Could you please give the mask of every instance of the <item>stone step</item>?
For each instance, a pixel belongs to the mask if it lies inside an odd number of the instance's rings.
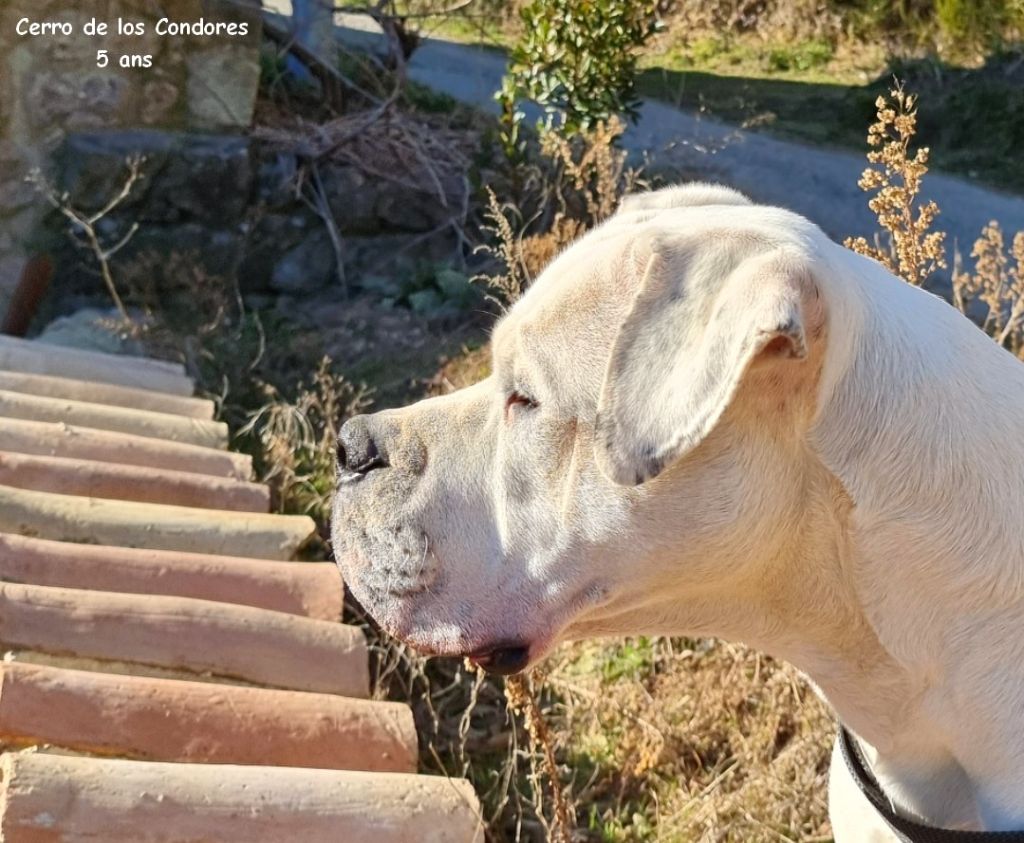
[[[221,843],[414,843],[482,843],[484,834],[478,801],[469,782],[438,777],[401,774],[224,765],[181,764],[59,756],[45,753],[22,752],[5,755],[1,761],[0,836],[6,843],[55,843],[101,839],[105,843],[195,843],[200,840]]]
[[[0,451],[0,484],[30,490],[80,496],[201,508],[266,513],[270,508],[270,493],[267,486],[195,473],[142,467],[90,460],[31,455]]]
[[[0,485],[0,532],[11,533],[61,541],[283,560],[290,559],[315,533],[315,524],[309,517],[199,509],[161,504],[126,502],[26,490]]]
[[[187,597],[246,605],[331,621],[341,620],[343,605],[343,587],[340,572],[332,562],[299,563],[121,547],[67,543],[0,533],[0,579],[27,584],[119,592]]]
[[[261,765],[383,772],[416,772],[417,763],[417,737],[411,710],[406,705],[320,694],[110,674],[18,663],[0,665],[0,741],[7,749],[41,745],[83,753],[140,760]]]
[[[0,369],[18,372],[58,376],[162,392],[182,396],[191,396],[194,391],[193,382],[185,375],[183,366],[171,362],[57,346],[41,342],[0,335]]]
[[[47,422],[0,418],[0,449],[21,453],[93,460],[199,473],[244,480],[253,478],[251,456],[218,449],[66,424],[62,422]]]
[[[146,389],[126,387],[94,381],[86,381],[58,376],[8,371],[0,371],[0,389],[44,397],[69,399],[184,416],[208,421],[214,418],[215,405],[211,400],[180,396]]]
[[[223,423],[143,410],[135,410],[95,403],[37,396],[0,390],[0,418],[9,418],[74,425],[214,448],[227,448],[228,427]]]
[[[0,582],[0,644],[4,651],[27,652],[23,660],[33,661],[32,653],[143,665],[162,669],[236,680],[255,685],[364,698],[369,695],[368,653],[364,634],[359,628],[246,606],[182,597],[128,594]]]

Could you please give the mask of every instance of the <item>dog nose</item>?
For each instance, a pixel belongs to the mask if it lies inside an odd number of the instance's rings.
[[[337,450],[337,461],[339,469],[346,474],[349,480],[359,479],[376,469],[385,468],[389,465],[386,455],[380,449],[371,432],[369,416],[359,415],[350,419],[343,425],[339,435]]]

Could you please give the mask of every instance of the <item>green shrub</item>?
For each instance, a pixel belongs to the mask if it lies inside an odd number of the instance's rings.
[[[1020,23],[1022,6],[1012,0],[936,0],[935,14],[940,31],[947,39],[963,39],[973,43],[989,45],[999,43],[1007,27],[1016,22]]]
[[[1024,25],[1024,4],[1019,0],[897,0],[830,0],[839,12],[851,17],[863,35],[872,36],[881,32],[924,43],[939,40],[958,50],[965,48],[989,47],[1003,43]]]
[[[387,277],[369,276],[362,280],[362,289],[379,294],[381,304],[390,307],[404,307],[429,317],[450,317],[469,311],[480,304],[481,295],[478,287],[462,272],[446,267],[423,264],[415,271],[399,277]]]
[[[793,46],[777,47],[769,51],[768,60],[770,68],[777,71],[806,71],[826,65],[832,59],[834,52],[832,45],[826,40],[816,39],[799,43]]]
[[[639,103],[635,91],[637,52],[659,28],[655,2],[651,0],[530,0],[520,11],[524,34],[511,53],[509,71],[497,96],[503,107],[504,146],[509,154],[519,149],[519,127],[523,117],[516,104],[524,100],[532,101],[543,109],[548,127],[559,121],[567,134],[574,134],[621,114],[635,119]]]

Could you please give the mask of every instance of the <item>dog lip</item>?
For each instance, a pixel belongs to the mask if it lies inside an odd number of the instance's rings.
[[[521,642],[510,642],[497,645],[467,654],[466,658],[478,667],[491,674],[507,676],[523,672],[530,662],[530,646]]]
[[[337,481],[338,485],[349,485],[357,483],[366,478],[367,474],[349,470],[347,469],[339,469],[337,476]]]

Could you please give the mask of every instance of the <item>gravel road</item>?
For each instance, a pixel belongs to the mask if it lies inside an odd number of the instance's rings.
[[[809,217],[834,238],[856,235],[871,236],[877,227],[857,182],[866,162],[862,154],[810,146],[740,129],[657,101],[644,101],[638,123],[629,128],[624,139],[625,146],[639,157],[646,156],[654,167],[675,168],[687,177],[722,182],[738,189],[760,202],[786,207]],[[505,56],[493,49],[427,38],[415,52],[408,68],[411,79],[467,104],[497,112],[493,97],[505,69]],[[985,223],[997,219],[1006,231],[1024,230],[1024,198],[932,171],[925,179],[925,191],[943,210],[938,222],[967,253]],[[380,37],[367,17],[355,15],[340,16],[339,37],[348,44],[371,47]],[[265,4],[286,13],[290,0],[269,0]]]

